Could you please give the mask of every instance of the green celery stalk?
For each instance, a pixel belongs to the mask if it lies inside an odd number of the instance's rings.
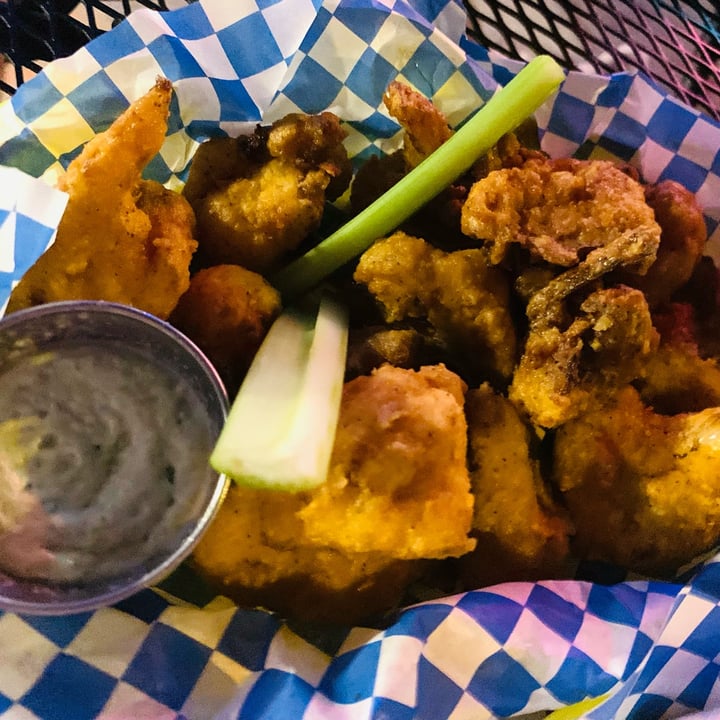
[[[253,487],[293,491],[312,488],[324,482],[327,475],[337,424],[344,377],[348,329],[347,315],[342,306],[323,296],[315,313],[292,309],[284,311],[273,324],[257,353],[234,401],[210,459],[211,466],[239,483]]]
[[[562,69],[550,56],[538,56],[525,66],[504,88],[500,90],[467,122],[440,147],[390,189],[364,210],[305,254],[278,272],[271,280],[286,298],[298,297],[351,259],[361,254],[376,240],[394,229],[468,169],[504,135],[516,128],[536,111],[558,87],[565,77]]]

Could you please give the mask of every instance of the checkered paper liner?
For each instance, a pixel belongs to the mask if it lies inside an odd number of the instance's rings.
[[[720,555],[675,584],[638,580],[607,585],[580,580],[507,584],[428,602],[406,609],[385,629],[296,627],[260,610],[240,610],[222,597],[191,604],[192,583],[172,596],[162,589],[147,590],[112,608],[57,619],[0,614],[0,718],[16,720],[230,719],[252,720],[483,719],[559,708],[591,698],[604,698],[585,718],[654,718],[720,710]],[[347,122],[349,150],[359,159],[398,147],[399,129],[382,108],[381,95],[390,80],[401,76],[433,99],[456,125],[521,67],[521,63],[489,53],[465,38],[465,15],[460,2],[426,0],[242,1],[202,0],[178,11],[160,14],[141,10],[70,58],[53,62],[0,109],[0,308],[20,275],[51,240],[66,197],[48,185],[91,136],[102,130],[161,73],[173,81],[176,91],[166,144],[147,174],[173,187],[181,182],[196,144],[212,134],[243,132],[292,111],[334,110]],[[720,245],[720,126],[674,100],[641,74],[619,74],[609,78],[570,73],[559,94],[537,113],[544,148],[553,155],[612,156],[634,163],[648,180],[677,179],[696,193],[705,211],[714,254]]]

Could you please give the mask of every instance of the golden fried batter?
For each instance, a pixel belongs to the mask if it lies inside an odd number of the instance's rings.
[[[452,132],[443,113],[421,94],[407,85],[398,81],[392,81],[383,96],[383,101],[390,115],[395,118],[404,130],[402,147],[394,153],[380,157],[373,155],[359,169],[353,180],[350,200],[353,212],[359,212],[369,205],[433,152],[451,136]],[[437,202],[430,202],[436,206]]]
[[[309,236],[320,224],[326,199],[334,199],[349,185],[351,167],[342,142],[346,134],[335,115],[327,112],[314,116],[291,114],[268,127],[259,127],[253,135],[234,139],[224,138],[212,139],[200,145],[193,162],[184,192],[196,213],[201,256],[206,265],[237,264],[256,271],[266,271]]]
[[[640,376],[644,362],[658,345],[659,336],[653,325],[649,307],[642,292],[624,285],[589,291],[617,268],[644,267],[653,262],[657,245],[646,236],[626,233],[592,250],[580,262],[558,274],[552,274],[542,286],[543,270],[538,270],[536,279],[532,280],[525,273],[524,284],[531,293],[526,308],[529,328],[521,358],[510,385],[509,397],[538,426],[551,428],[577,416],[606,394]],[[529,290],[536,281],[540,287],[533,292]]]
[[[189,288],[182,296],[170,317],[170,322],[192,339],[212,362],[223,380],[230,396],[235,393],[272,322],[280,312],[281,302],[279,293],[261,275],[236,265],[219,265],[197,271],[191,278]]]
[[[398,602],[407,582],[421,570],[424,559],[463,554],[475,546],[469,536],[473,501],[465,459],[467,442],[461,379],[441,366],[426,367],[417,372],[384,366],[370,376],[358,378],[346,384],[341,407],[340,419],[327,483],[312,492],[292,493],[232,487],[219,513],[195,551],[194,562],[200,571],[242,604],[259,604],[297,617],[352,622],[389,609]]]
[[[712,407],[720,407],[720,367],[717,360],[709,358],[705,359],[699,356],[692,345],[684,344],[664,344],[649,356],[644,364],[640,378],[636,384],[644,402],[662,413],[673,414],[698,411]]]
[[[443,113],[429,100],[411,87],[398,81],[392,81],[388,86],[383,96],[383,101],[391,116],[397,120],[405,131],[403,155],[408,168],[413,168],[439,147],[451,136],[452,132]]]
[[[531,325],[522,356],[509,389],[509,397],[537,426],[553,428],[579,415],[628,382],[641,376],[645,364],[658,345],[659,337],[653,326],[647,302],[640,291],[625,285],[596,291],[589,295],[565,329],[553,324]]]
[[[660,415],[644,405],[636,391],[629,387],[619,394],[611,407],[584,416],[559,428],[555,439],[554,475],[567,503],[575,527],[574,548],[579,557],[605,561],[628,569],[650,574],[669,574],[714,543],[720,535],[720,451],[719,438],[720,409],[712,408],[696,413],[667,416]]]
[[[298,513],[303,521],[306,536],[314,542],[348,552],[379,552],[397,559],[438,558],[463,554],[475,545],[468,537],[473,503],[466,463],[467,429],[463,408],[464,382],[441,365],[424,367],[417,372],[384,365],[369,376],[358,377],[345,385],[336,437],[327,482],[315,491],[312,500]]]
[[[478,543],[476,549],[461,559],[464,586],[475,587],[507,581],[549,578],[563,573],[568,553],[568,538],[571,532],[571,526],[550,496],[540,473],[539,461],[533,457],[529,431],[512,404],[486,384],[467,393],[466,408],[469,430],[469,458],[475,506],[472,533]]]
[[[58,186],[69,194],[69,201],[59,226],[55,242],[28,271],[12,293],[8,307],[9,312],[47,302],[72,299],[99,299],[129,304],[166,319],[189,283],[189,263],[197,245],[194,239],[194,216],[188,203],[180,196],[154,183],[141,181],[142,170],[157,153],[164,141],[172,87],[167,79],[159,79],[147,94],[136,101],[103,133],[96,136],[70,164]]]
[[[517,244],[528,249],[532,257],[556,265],[567,267],[577,264],[586,251],[609,245],[619,237],[631,235],[656,251],[660,238],[660,228],[655,220],[652,209],[646,203],[642,186],[614,163],[600,160],[588,161],[569,159],[552,160],[530,159],[523,166],[493,171],[473,185],[462,211],[462,229],[465,234],[485,242],[493,265],[504,261],[510,245]],[[643,272],[654,258],[654,253],[651,261],[636,269]]]
[[[507,277],[501,270],[489,267],[482,251],[477,249],[464,250],[448,253],[433,247],[422,239],[398,231],[388,238],[377,241],[360,258],[354,276],[356,281],[364,284],[381,305],[386,321],[394,322],[409,318],[426,318],[445,343],[454,351],[468,354],[475,364],[506,378],[510,376],[516,360],[516,337],[509,307],[509,290]]]
[[[224,594],[244,606],[259,606],[302,620],[353,624],[383,613],[397,605],[407,584],[421,569],[420,563],[395,561],[388,555],[377,553],[348,553],[308,542],[297,513],[307,502],[306,495],[251,489],[233,483],[217,515],[194,551],[192,563],[197,570]]]

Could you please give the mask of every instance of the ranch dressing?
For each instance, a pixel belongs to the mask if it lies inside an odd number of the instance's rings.
[[[162,551],[180,544],[205,494],[197,478],[212,477],[207,463],[214,439],[200,399],[179,375],[174,378],[134,351],[107,345],[55,349],[32,361],[24,360],[0,375],[0,569],[17,576],[61,583],[82,583],[134,571]]]

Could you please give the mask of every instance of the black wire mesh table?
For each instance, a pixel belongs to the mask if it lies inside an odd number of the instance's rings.
[[[720,3],[716,0],[467,0],[469,34],[487,48],[525,61],[542,52],[551,55],[566,68],[606,74],[623,70],[641,70],[667,88],[677,97],[720,121]],[[168,0],[116,0],[108,3],[97,0],[0,0],[0,55],[5,57],[5,71],[0,79],[0,91],[10,94],[48,61],[70,54],[89,40],[107,30],[138,6],[159,10],[169,10]],[[173,0],[175,8],[187,0]]]
[[[716,0],[466,0],[471,33],[483,46],[526,61],[540,53],[550,54],[566,68],[606,74],[622,70],[641,70],[674,93],[679,98],[716,119],[720,119],[720,3]]]

